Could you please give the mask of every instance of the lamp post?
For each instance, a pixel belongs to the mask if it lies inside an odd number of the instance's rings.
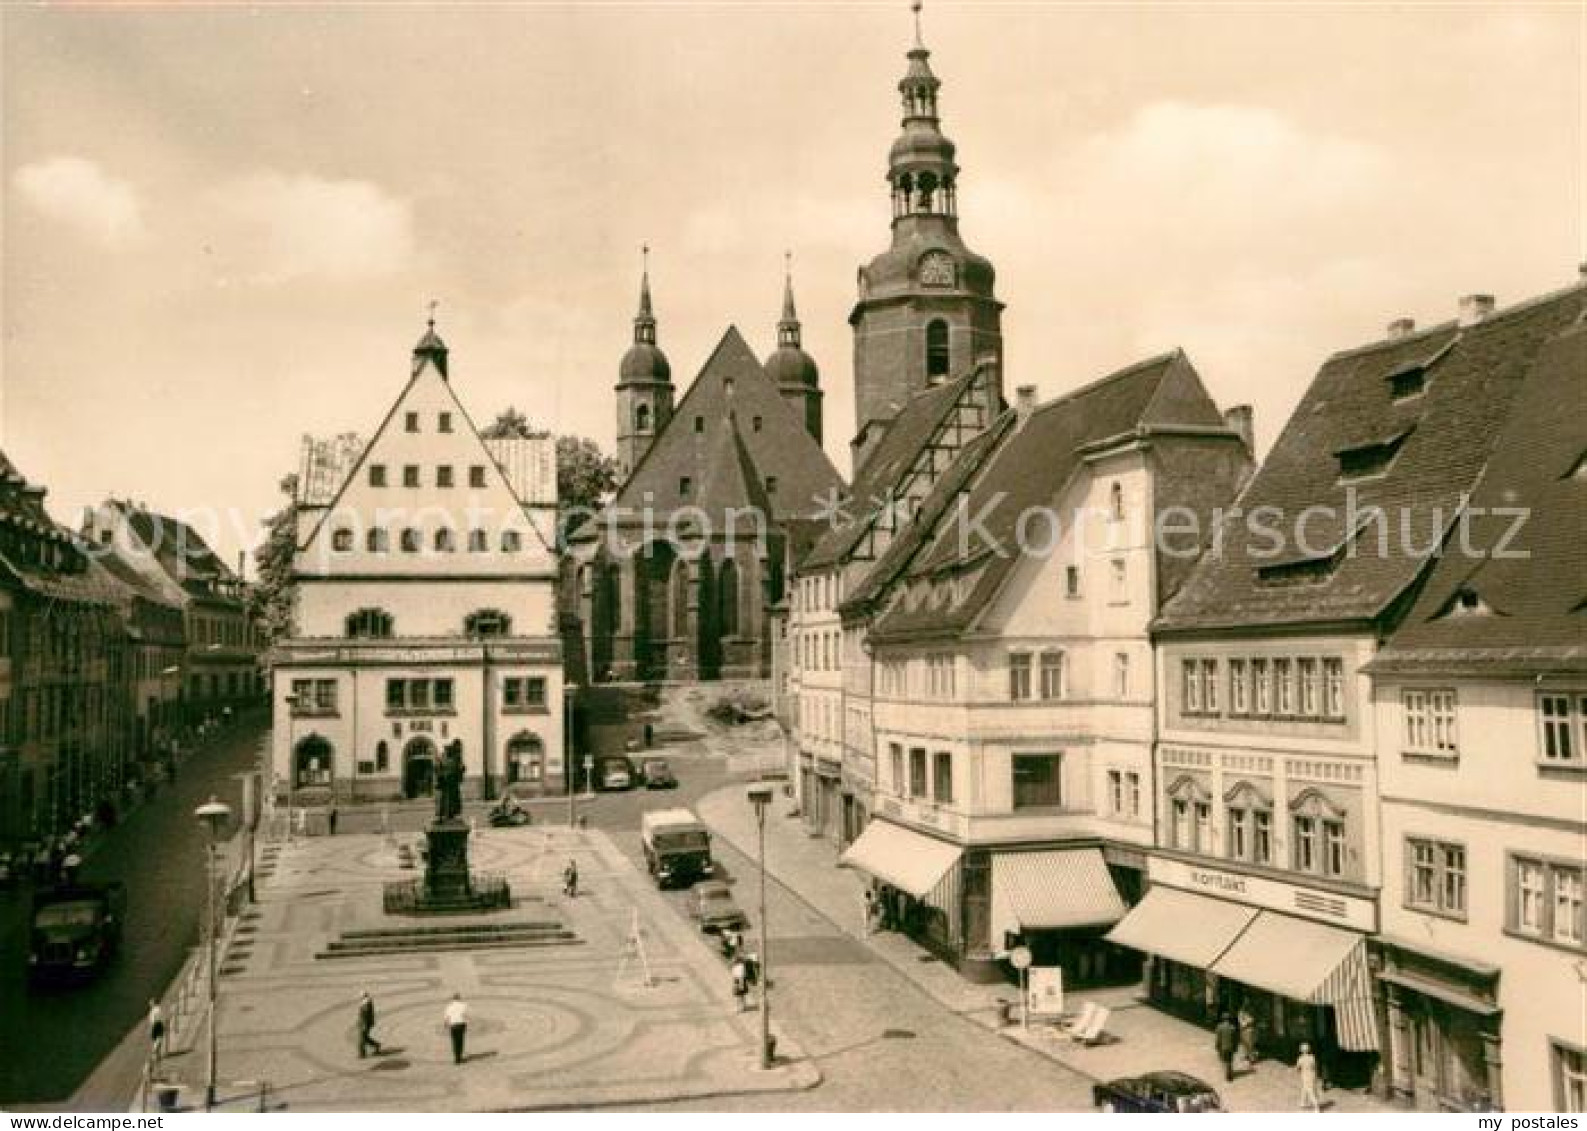
[[[564,772],[567,785],[568,805],[568,826],[571,831],[576,825],[576,781],[575,762],[576,753],[573,729],[573,696],[580,688],[575,682],[564,685],[563,706],[563,726]]]
[[[212,796],[210,800],[197,808],[193,814],[204,825],[206,832],[206,882],[208,890],[206,905],[208,1009],[208,1055],[206,1083],[206,1111],[213,1110],[216,1104],[217,1042],[217,977],[216,864],[216,846],[219,835],[232,814],[230,808]]]
[[[290,846],[293,840],[294,798],[294,791],[296,772],[295,733],[295,717],[305,697],[295,693],[284,696],[284,701],[288,707],[287,729],[288,737],[287,798],[286,841]]]
[[[766,864],[764,831],[766,810],[772,800],[773,792],[770,786],[759,785],[748,788],[747,796],[756,813],[759,864],[760,980],[760,1019],[761,1023],[760,1064],[762,1069],[771,1069],[773,1060],[770,1027],[769,988],[770,984],[769,961],[769,926],[767,918],[766,887]]]

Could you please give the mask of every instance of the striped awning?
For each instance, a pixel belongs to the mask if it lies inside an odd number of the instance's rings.
[[[1364,935],[1270,911],[1263,911],[1209,968],[1210,972],[1299,1001],[1332,1006],[1335,1010],[1337,1039],[1342,1048],[1358,1051],[1376,1051],[1379,1047],[1372,1003],[1371,982],[1366,960]]]
[[[1206,969],[1225,952],[1258,913],[1254,908],[1163,886],[1153,886],[1145,896],[1106,937],[1112,942],[1200,969]]]
[[[840,861],[919,898],[924,898],[931,892],[960,858],[962,850],[956,845],[935,839],[880,819],[874,819],[841,856]]]
[[[993,856],[991,906],[994,943],[1000,944],[1007,931],[1049,930],[1110,925],[1122,919],[1126,910],[1099,848],[1075,849],[998,853]]]

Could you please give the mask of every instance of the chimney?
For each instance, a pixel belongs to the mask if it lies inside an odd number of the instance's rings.
[[[1036,397],[1037,389],[1035,385],[1026,384],[1016,387],[1015,410],[1020,424],[1023,425],[1034,411],[1037,403]]]
[[[1223,412],[1224,425],[1231,431],[1240,436],[1249,453],[1254,454],[1254,415],[1252,405],[1245,404],[1232,406]]]
[[[1473,325],[1482,321],[1492,314],[1495,306],[1494,296],[1485,294],[1471,294],[1459,298],[1459,325],[1463,327]]]
[[[1415,322],[1413,318],[1407,317],[1400,317],[1387,324],[1386,333],[1388,340],[1397,340],[1409,336],[1415,329]]]

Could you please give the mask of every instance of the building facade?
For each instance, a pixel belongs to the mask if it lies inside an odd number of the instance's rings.
[[[437,759],[447,748],[461,749],[466,798],[560,793],[566,789],[562,664],[556,617],[556,485],[553,441],[547,437],[482,440],[450,381],[448,350],[432,326],[414,350],[411,374],[370,442],[360,452],[306,442],[297,503],[298,545],[294,568],[298,591],[292,634],[274,652],[274,768],[276,797],[297,806],[423,797],[433,793]]]

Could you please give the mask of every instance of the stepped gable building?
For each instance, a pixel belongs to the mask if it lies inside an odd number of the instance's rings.
[[[647,270],[642,286],[634,343],[620,364],[616,398],[619,457],[626,476],[611,505],[569,536],[573,560],[575,639],[582,641],[584,667],[597,681],[762,678],[769,674],[771,655],[769,612],[782,598],[789,530],[818,516],[840,496],[844,483],[821,448],[821,394],[817,365],[802,348],[791,282],[786,284],[776,349],[762,365],[737,329],[729,327],[680,401],[674,405],[669,363],[659,346]]]
[[[432,324],[414,349],[410,375],[369,442],[352,455],[346,442],[306,443],[297,504],[296,606],[291,634],[275,649],[274,762],[276,798],[298,807],[427,796],[434,791],[437,756],[450,747],[461,748],[466,797],[565,791],[561,648],[556,623],[556,477],[553,441],[549,437],[482,439],[451,381],[449,351]]]
[[[1062,967],[1068,987],[1123,981],[1139,973],[1133,960],[1101,937],[1139,897],[1152,830],[1150,792],[1154,710],[1149,623],[1200,549],[1200,537],[1169,522],[1206,524],[1235,496],[1252,467],[1243,409],[1221,414],[1189,360],[1177,349],[1039,406],[1032,387],[959,454],[840,610],[846,622],[862,620],[875,684],[864,710],[872,717],[876,755],[874,817],[843,857],[875,880],[903,927],[970,977],[999,981],[1002,961],[1016,941],[1031,948],[1041,965]]]
[[[1518,395],[1473,493],[1465,522],[1453,531],[1408,611],[1371,662],[1383,844],[1378,979],[1385,1014],[1387,1075],[1394,1093],[1423,1110],[1587,1111],[1587,1056],[1580,977],[1587,954],[1583,789],[1587,782],[1587,324],[1576,318],[1537,344]],[[1497,318],[1534,322],[1534,334],[1583,303],[1579,289]]]
[[[1161,688],[1155,778],[1158,846],[1147,862],[1151,890],[1110,937],[1151,957],[1147,988],[1156,1001],[1193,1014],[1243,1006],[1255,1014],[1260,1047],[1287,1058],[1305,1041],[1319,1051],[1329,1080],[1365,1081],[1385,1044],[1366,940],[1379,929],[1384,872],[1400,870],[1402,846],[1383,843],[1383,761],[1401,753],[1382,749],[1366,666],[1415,606],[1486,468],[1528,377],[1587,308],[1587,291],[1579,287],[1498,313],[1487,295],[1462,299],[1459,319],[1418,333],[1400,321],[1386,339],[1329,357],[1218,536],[1153,626]],[[1471,899],[1504,900],[1504,889],[1486,881]],[[1547,805],[1543,780],[1529,804]],[[1565,980],[1559,994],[1577,995],[1579,986]]]

